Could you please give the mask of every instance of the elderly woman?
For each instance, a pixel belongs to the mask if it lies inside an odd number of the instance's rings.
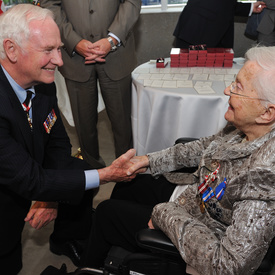
[[[91,237],[91,241],[85,263],[92,266],[100,265],[105,256],[108,249],[112,244],[119,245],[130,250],[136,250],[134,235],[141,227],[146,227],[152,213],[149,227],[162,230],[172,241],[179,251],[184,261],[193,267],[201,274],[233,274],[253,274],[260,264],[275,234],[275,123],[275,57],[275,47],[257,47],[249,50],[246,54],[246,61],[235,80],[224,92],[229,98],[229,106],[225,116],[229,123],[222,131],[215,135],[186,144],[179,144],[165,150],[133,158],[134,165],[129,169],[129,174],[134,173],[148,167],[155,178],[163,174],[173,183],[173,174],[167,173],[185,167],[198,166],[198,170],[187,181],[188,185],[179,185],[174,191],[170,201],[157,204],[150,213],[150,206],[140,203],[143,196],[139,199],[139,204],[128,200],[132,200],[131,193],[121,201],[112,199],[104,202],[99,206],[96,212],[96,222]],[[145,198],[152,190],[140,184]],[[126,190],[129,183],[124,183]],[[181,183],[178,177],[175,182]]]

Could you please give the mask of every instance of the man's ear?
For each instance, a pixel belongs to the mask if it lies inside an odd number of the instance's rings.
[[[256,122],[263,124],[275,123],[275,106],[274,104],[270,104],[266,109],[266,111],[257,118],[256,117]]]
[[[17,59],[17,46],[14,42],[13,40],[9,39],[5,39],[3,43],[3,46],[7,57],[12,63],[16,63]]]

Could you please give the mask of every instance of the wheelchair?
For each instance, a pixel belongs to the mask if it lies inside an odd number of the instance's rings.
[[[137,242],[139,246],[148,250],[148,253],[132,253],[119,247],[112,247],[105,261],[105,265],[103,270],[100,270],[86,267],[77,269],[73,274],[76,275],[96,274],[113,275],[168,275],[186,275],[186,264],[182,259],[178,251],[167,236],[162,231],[149,229],[142,229],[137,235]],[[270,275],[275,261],[275,239],[273,239],[268,251],[263,260],[260,266],[254,274],[255,275]]]
[[[78,268],[72,275],[84,275],[89,274],[96,275],[100,274],[109,275],[171,275],[169,274],[178,275],[189,275],[186,272],[186,264],[181,257],[177,249],[171,241],[162,231],[149,229],[148,228],[142,230],[137,234],[136,239],[139,246],[149,252],[139,253],[132,253],[120,247],[112,247],[105,261],[104,267],[102,270],[85,267],[83,268]],[[274,238],[261,264],[254,275],[270,275],[275,261],[275,238]],[[175,143],[187,143],[196,139],[191,138],[178,138]],[[190,173],[196,171],[196,166],[191,168],[184,168],[179,171],[185,173],[186,172]]]

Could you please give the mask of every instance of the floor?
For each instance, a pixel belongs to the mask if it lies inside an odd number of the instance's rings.
[[[52,231],[52,224],[40,230],[35,230],[26,223],[23,235],[23,268],[18,275],[39,275],[49,264],[59,268],[64,262],[66,264],[68,272],[73,272],[76,268],[66,256],[58,256],[50,252],[49,249],[48,239]],[[99,112],[99,121],[98,125],[100,145],[100,152],[102,157],[108,166],[115,158],[114,151],[114,147],[112,139],[112,134],[109,122],[105,111]],[[115,183],[110,183],[100,187],[100,189],[94,200],[94,206],[96,207],[100,201],[107,199],[109,196]],[[275,275],[275,266],[273,270],[270,275]],[[77,148],[77,143],[72,142],[75,148]],[[7,273],[2,275],[8,275]]]

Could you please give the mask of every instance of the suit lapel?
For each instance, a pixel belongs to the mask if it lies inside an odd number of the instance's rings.
[[[35,87],[35,89],[36,95],[33,101],[32,109],[33,119],[33,128],[34,150],[34,158],[40,163],[44,162],[43,161],[44,155],[44,149],[43,151],[44,145],[44,141],[45,139],[44,134],[45,132],[43,124],[46,118],[48,110],[48,102],[47,97],[44,96],[39,92],[44,89],[39,85]]]
[[[47,118],[53,107],[52,103],[52,99],[56,92],[54,86],[45,84],[35,86],[35,91],[36,95],[32,103],[33,124],[34,156],[37,161],[41,163],[43,162],[45,145],[50,135],[46,133],[46,131],[43,124]]]
[[[32,133],[25,113],[19,100],[8,81],[1,67],[0,69],[0,80],[2,88],[2,93],[4,93],[4,95],[8,97],[11,105],[11,114],[13,113],[18,123],[18,127],[22,134],[25,143],[28,150],[32,155],[33,153],[32,140]]]

